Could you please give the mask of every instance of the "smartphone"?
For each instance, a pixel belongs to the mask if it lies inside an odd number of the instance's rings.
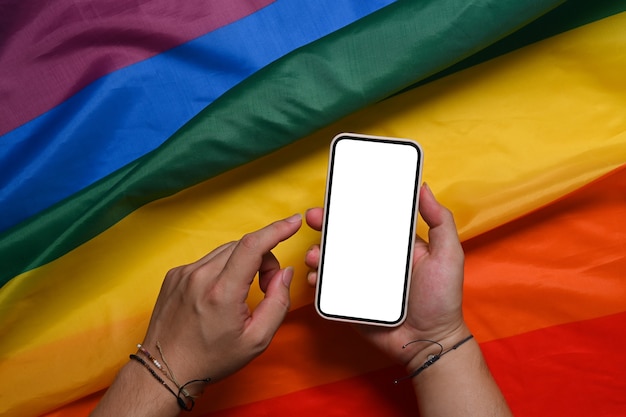
[[[325,200],[315,305],[319,314],[327,319],[385,326],[399,326],[406,317],[411,271],[423,153],[419,144],[413,140],[348,133],[341,133],[331,141]]]

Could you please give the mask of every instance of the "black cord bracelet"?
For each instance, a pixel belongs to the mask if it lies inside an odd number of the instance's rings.
[[[190,397],[186,397],[190,403],[189,406],[181,396],[182,387],[177,394],[142,358],[132,353],[129,358],[138,362],[144,366],[156,380],[166,388],[176,399],[178,405],[182,410],[187,411],[192,411],[195,404],[194,400]],[[183,388],[191,383],[201,381],[191,381],[184,385]]]
[[[456,349],[474,337],[470,334],[469,336],[460,341],[453,345],[449,350],[443,351],[443,346],[439,342],[431,341],[433,340],[420,339],[409,342],[403,346],[403,349],[410,344],[418,342],[426,342],[436,344],[440,347],[440,352],[434,355],[430,355],[425,363],[410,374],[406,376],[394,380],[394,385],[404,380],[411,379],[418,375],[436,362],[444,355],[451,351]]]

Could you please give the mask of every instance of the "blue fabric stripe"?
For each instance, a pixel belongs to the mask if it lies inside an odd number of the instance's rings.
[[[393,0],[320,0],[313,2],[302,0],[280,0],[254,14],[162,54],[110,74],[93,83],[63,103],[34,120],[0,137],[0,230],[4,230],[56,203],[159,146],[181,126],[220,95],[257,70],[297,48],[311,42],[393,2]]]

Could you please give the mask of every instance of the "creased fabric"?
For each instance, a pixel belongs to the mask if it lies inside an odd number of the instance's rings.
[[[412,138],[421,143],[425,154],[424,177],[441,201],[453,211],[466,253],[465,315],[515,415],[622,415],[626,410],[623,400],[626,340],[614,330],[624,327],[626,307],[626,256],[626,131],[624,69],[626,65],[626,2],[446,2],[396,2],[345,26],[256,68],[195,111],[153,150],[140,150],[125,163],[75,189],[76,193],[0,234],[0,375],[0,414],[10,416],[87,416],[143,335],[163,277],[170,267],[193,261],[220,244],[271,221],[322,204],[330,139],[341,130]],[[211,387],[192,415],[414,415],[416,402],[408,387],[395,387],[391,381],[404,372],[340,324],[323,321],[313,312],[313,290],[305,284],[304,252],[320,235],[306,228],[275,250],[283,265],[294,265],[293,308],[268,351],[229,380]],[[278,0],[224,27],[213,29],[212,35],[279,8],[294,7],[300,3]],[[61,142],[57,149],[79,159],[82,150]],[[149,130],[152,122],[130,121],[144,112],[128,114],[128,122]],[[104,87],[84,102],[117,94]],[[252,308],[263,295],[255,288],[249,297]],[[7,171],[2,171],[12,188],[23,188]],[[116,128],[85,124],[87,133]],[[137,85],[149,92],[152,81],[139,77]],[[144,102],[146,96],[128,96],[122,103]],[[130,67],[162,58],[166,51]],[[126,66],[98,79],[117,76]],[[420,218],[418,232],[425,237],[425,227]],[[194,85],[181,78],[174,85]],[[183,56],[202,54],[191,48]],[[104,160],[117,158],[103,151]],[[58,172],[41,170],[52,178]]]

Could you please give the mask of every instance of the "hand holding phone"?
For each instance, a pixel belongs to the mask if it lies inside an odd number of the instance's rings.
[[[331,143],[316,297],[316,307],[320,315],[328,319],[388,326],[396,326],[402,323],[406,315],[406,305],[410,282],[413,249],[418,202],[419,185],[421,181],[422,149],[412,140],[352,134],[339,134]]]

